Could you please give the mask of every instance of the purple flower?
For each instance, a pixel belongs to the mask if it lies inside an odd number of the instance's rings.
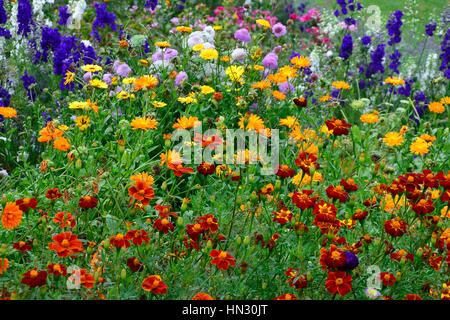
[[[182,71],[180,72],[179,72],[175,78],[175,85],[177,86],[181,85],[184,80],[186,80],[187,82],[188,77],[186,73],[187,72]]]
[[[86,82],[90,81],[92,76],[92,73],[90,72],[86,72],[83,76],[83,80]]]
[[[437,27],[437,23],[434,21],[430,22],[430,23],[425,25],[425,31],[426,35],[430,36],[431,38],[434,34],[434,30],[435,31]]]
[[[33,23],[32,20],[32,7],[29,0],[18,0],[18,7],[17,18],[19,25],[18,29],[17,34],[22,35],[26,38],[31,30],[29,26]]]
[[[341,52],[339,56],[345,60],[346,60],[351,56],[353,49],[353,43],[352,36],[349,34],[348,34],[344,36],[341,48]]]
[[[367,68],[366,73],[366,77],[369,77],[379,72],[383,74],[385,70],[383,65],[383,61],[385,54],[385,44],[381,44],[377,46],[377,48],[372,52],[371,57],[371,62]]]
[[[95,37],[97,41],[101,40],[98,30],[99,28],[103,29],[107,26],[111,26],[110,27],[112,31],[116,31],[117,27],[115,23],[116,17],[116,15],[107,11],[107,4],[105,3],[100,4],[96,3],[95,2],[96,15],[96,19],[93,24],[92,27],[93,31],[92,29],[91,35]]]
[[[391,36],[391,38],[388,43],[391,46],[397,43],[401,43],[401,31],[400,29],[403,24],[404,23],[400,20],[403,15],[402,11],[396,11],[395,13],[391,15],[391,19],[387,21],[386,27],[388,31],[389,36]]]
[[[62,26],[67,24],[67,22],[71,15],[70,14],[68,11],[68,7],[66,6],[60,6],[58,10],[59,11],[60,19],[58,22],[58,24]]]
[[[114,76],[114,75],[110,73],[107,73],[103,75],[103,81],[109,85],[109,86],[112,85],[112,80]]]
[[[152,57],[152,59],[155,63],[155,61],[164,60],[170,60],[178,55],[178,51],[174,49],[168,48],[163,51],[159,51],[153,54]]]
[[[294,89],[295,90],[293,85],[287,82],[283,83],[281,83],[278,85],[280,92],[284,93],[282,94],[294,93]]]
[[[278,56],[274,53],[270,52],[264,57],[263,62],[264,67],[274,69],[276,69],[278,65]]]
[[[4,24],[6,23],[8,18],[7,15],[6,11],[4,7],[4,0],[0,0],[0,24]]]
[[[371,42],[371,37],[369,36],[364,36],[361,40],[362,44],[365,45],[369,45]]]
[[[351,252],[345,251],[344,252],[346,256],[346,260],[347,260],[345,265],[344,268],[348,270],[351,270],[355,268],[359,265],[359,261],[356,255]]]
[[[35,78],[31,75],[28,75],[27,71],[26,70],[24,74],[21,78],[24,87],[27,91],[27,94],[30,100],[34,101],[35,97],[35,92],[30,89],[30,86],[37,83],[36,82]]]
[[[150,8],[151,10],[155,10],[155,9],[158,4],[158,0],[146,0],[145,4],[144,5],[145,8]]]
[[[116,67],[114,68],[114,72],[118,75],[122,77],[127,77],[131,72],[132,71],[130,67],[125,63],[121,63]]]
[[[441,50],[442,52],[439,57],[442,61],[442,62],[439,69],[444,72],[444,76],[448,79],[450,79],[450,28],[448,28],[443,40],[441,44]]]
[[[286,34],[286,27],[281,23],[277,23],[272,27],[272,31],[275,36],[276,37],[280,37]]]
[[[234,35],[234,37],[235,39],[246,43],[251,41],[251,38],[249,33],[247,29],[243,28],[238,30],[237,30]]]
[[[398,50],[394,50],[396,51],[391,55],[389,55],[389,57],[392,61],[390,65],[389,66],[390,69],[394,71],[394,73],[399,74],[399,72],[398,68],[400,65],[401,64],[400,61],[399,61],[402,55]]]

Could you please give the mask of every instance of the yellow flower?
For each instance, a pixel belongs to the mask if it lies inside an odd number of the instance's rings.
[[[102,67],[97,65],[89,64],[87,65],[85,65],[81,67],[83,71],[88,72],[94,72],[101,71],[102,69]]]
[[[78,116],[75,120],[76,124],[76,126],[82,131],[88,128],[90,124],[90,119],[89,117],[85,115],[80,115],[82,116]]]
[[[83,109],[83,110],[88,108],[88,103],[84,101],[74,101],[70,103],[69,104],[69,109]]]
[[[288,117],[284,119],[280,119],[279,125],[281,126],[282,125],[289,127],[287,128],[292,128],[293,126],[298,124],[297,118],[290,116],[288,116]]]
[[[121,81],[125,84],[134,84],[134,83],[136,80],[136,78],[132,77],[127,77],[125,78]]]
[[[65,74],[64,80],[65,79],[64,85],[66,85],[73,82],[74,80],[74,76],[76,74],[68,70],[67,71]]]
[[[186,129],[196,127],[200,125],[201,123],[198,119],[197,117],[191,117],[187,118],[186,116],[182,116],[182,117],[177,119],[177,121],[173,126],[172,128],[177,129]]]
[[[440,102],[443,104],[449,105],[450,103],[450,97],[446,96],[447,97],[442,98]]]
[[[445,110],[445,108],[443,104],[439,102],[431,102],[428,107],[431,112],[438,113],[443,113]]]
[[[17,112],[14,108],[8,107],[0,107],[0,115],[4,117],[5,118],[17,118]]]
[[[145,117],[145,116],[141,118],[135,118],[130,124],[131,127],[133,127],[133,130],[141,129],[143,130],[152,129],[156,129],[157,127],[158,122],[150,117]]]
[[[189,33],[193,31],[194,30],[190,27],[184,26],[179,26],[175,29],[179,32],[184,32]]]
[[[289,61],[297,68],[307,68],[311,66],[311,62],[310,61],[307,57],[301,56],[295,56]]]
[[[344,89],[346,90],[350,89],[350,85],[344,81],[334,81],[332,84],[336,89],[340,90]]]
[[[253,68],[253,70],[258,71],[264,71],[265,67],[264,69],[264,66],[258,65],[254,65]]]
[[[430,142],[428,142],[420,138],[418,138],[411,144],[410,148],[410,152],[415,154],[419,154],[422,156],[428,153],[429,151],[428,147],[432,145],[432,143]]]
[[[214,26],[213,25],[213,29],[217,31],[223,29],[223,27],[218,25]]]
[[[91,86],[102,89],[107,89],[108,87],[107,83],[105,83],[105,82],[98,79],[92,79],[94,80],[90,80],[90,82],[89,82]]]
[[[404,85],[405,84],[404,80],[395,76],[393,77],[389,77],[385,80],[385,84],[392,84],[394,86],[400,85]]]
[[[162,108],[166,106],[167,106],[167,104],[163,102],[155,101],[151,103],[153,104],[152,105],[157,108]]]
[[[171,45],[170,43],[166,41],[161,41],[163,42],[155,42],[154,45],[159,47],[162,48],[170,47]]]
[[[263,121],[259,116],[254,114],[250,114],[249,116],[242,116],[238,124],[241,130],[251,130],[253,129],[256,130],[265,129],[265,126]]]
[[[285,66],[281,68],[278,71],[280,74],[285,76],[289,78],[292,78],[297,77],[297,69],[293,68],[289,66]]]
[[[204,94],[208,94],[213,93],[216,91],[211,87],[206,85],[202,85],[204,86],[201,86],[201,93]]]
[[[400,133],[396,132],[390,132],[385,135],[385,138],[383,138],[383,142],[387,145],[392,147],[395,146],[399,146],[404,142],[403,137]]]
[[[218,52],[217,50],[212,48],[207,48],[209,49],[203,49],[200,53],[200,57],[206,60],[218,59]]]
[[[201,43],[194,45],[192,48],[193,51],[197,52],[198,51],[202,51],[200,50],[204,49],[204,45]]]
[[[267,29],[271,27],[270,23],[267,21],[263,19],[257,19],[255,22],[259,25],[263,27],[265,29]]]
[[[230,62],[231,61],[231,57],[227,56],[222,56],[220,60],[224,62]]]
[[[196,98],[195,99],[195,94],[196,93],[192,92],[185,97],[179,97],[177,100],[180,102],[185,104],[196,103],[198,102]]]
[[[135,97],[134,94],[131,94],[127,92],[122,90],[123,91],[121,91],[116,95],[117,99],[121,100],[130,98],[134,98]]]
[[[319,99],[320,102],[327,102],[331,100],[332,98],[328,93],[324,96],[323,96],[320,98]]]
[[[242,82],[243,80],[242,75],[244,74],[245,70],[242,66],[238,66],[232,65],[225,70],[226,75],[230,78],[231,81]]]

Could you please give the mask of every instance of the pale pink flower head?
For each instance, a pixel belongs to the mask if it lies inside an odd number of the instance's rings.
[[[273,25],[272,30],[273,33],[277,38],[282,36],[286,34],[287,32],[286,27],[281,23],[275,23],[277,24]]]

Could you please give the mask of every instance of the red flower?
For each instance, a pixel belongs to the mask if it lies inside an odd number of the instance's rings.
[[[340,268],[345,266],[347,262],[347,256],[346,256],[344,251],[340,249],[338,249],[334,244],[330,245],[330,249],[328,252],[325,248],[321,248],[320,252],[321,256],[319,262],[322,266],[324,270],[326,268],[324,267],[335,268]]]
[[[439,182],[440,186],[446,189],[449,189],[450,187],[450,169],[446,175],[441,171],[435,176]]]
[[[197,242],[199,235],[205,231],[200,223],[195,223],[197,224],[187,224],[186,227],[186,232],[190,238],[196,242]]]
[[[22,283],[27,285],[31,288],[38,286],[42,286],[46,284],[47,280],[47,272],[45,271],[39,271],[35,268],[21,275],[23,276],[23,277],[21,281]]]
[[[158,211],[160,217],[163,218],[167,218],[170,216],[177,217],[177,213],[175,212],[170,212],[171,206],[167,206],[157,205],[153,208],[157,211]]]
[[[281,167],[278,167],[278,169],[276,173],[276,175],[282,178],[288,178],[288,177],[292,178],[295,174],[295,170],[292,169],[286,165],[282,165]]]
[[[394,284],[397,280],[395,276],[394,275],[387,272],[381,272],[379,275],[380,281],[382,281],[382,284],[386,286],[393,286]]]
[[[384,225],[385,229],[386,232],[393,237],[399,237],[403,235],[406,232],[407,224],[402,220],[398,217],[395,218],[391,220],[386,220]]]
[[[276,300],[298,300],[298,299],[295,295],[287,293],[285,294],[284,294],[273,299]]]
[[[16,201],[15,204],[19,206],[19,209],[23,212],[29,211],[28,210],[29,208],[36,209],[38,203],[36,199],[34,198],[24,198]]]
[[[296,106],[301,107],[303,108],[307,106],[307,100],[303,97],[299,97],[301,98],[294,98],[293,101]]]
[[[142,245],[143,241],[144,242],[148,243],[150,240],[147,236],[148,236],[148,234],[145,230],[141,229],[142,230],[129,230],[126,235],[125,238],[125,240],[132,240],[133,244],[136,245]]]
[[[435,208],[433,205],[433,202],[430,200],[421,199],[416,203],[412,203],[412,210],[417,214],[420,216],[421,215],[427,214],[433,212]]]
[[[130,187],[128,190],[129,195],[139,201],[143,206],[147,206],[149,204],[150,200],[154,198],[154,189],[150,186],[144,181],[140,180],[139,180],[135,182],[134,186]]]
[[[337,272],[330,272],[326,281],[325,285],[328,291],[333,294],[337,293],[342,296],[346,295],[346,294],[352,290],[352,277],[351,275],[347,275],[344,271],[339,271]]]
[[[78,253],[82,252],[83,250],[82,242],[78,239],[76,235],[72,233],[68,231],[59,234],[52,237],[54,243],[49,243],[48,248],[57,252],[58,257],[64,257],[71,256]]]
[[[92,274],[88,273],[86,269],[74,269],[76,270],[72,270],[72,275],[67,279],[71,282],[75,284],[84,286],[87,290],[93,288],[95,280]],[[100,280],[97,281],[101,282]]]
[[[167,292],[167,288],[168,288],[161,279],[161,277],[157,275],[152,275],[142,281],[141,286],[145,291],[150,291],[155,294],[166,294]]]
[[[439,185],[438,176],[433,174],[431,171],[432,170],[422,170],[423,174],[422,180],[425,186],[431,188],[438,188]]]
[[[86,195],[87,196],[82,196],[79,200],[79,206],[84,209],[91,208],[93,208],[97,206],[98,200],[92,196]]]
[[[168,219],[164,218],[162,219],[156,219],[154,223],[153,228],[155,228],[161,231],[165,234],[167,234],[169,230],[169,228],[172,232],[174,229],[174,225],[171,223],[170,223]]]
[[[215,166],[216,165],[204,162],[197,167],[197,171],[201,174],[206,175],[210,175],[215,173]]]
[[[210,256],[214,258],[211,262],[211,263],[216,265],[220,269],[226,270],[231,266],[235,266],[236,262],[235,263],[235,258],[231,256],[231,255],[224,251],[220,251],[213,249],[210,254]]]
[[[13,244],[13,248],[19,250],[23,252],[28,251],[32,249],[32,246],[30,244],[23,241],[20,241]]]
[[[406,297],[405,301],[406,300],[423,300],[419,295],[415,294],[407,294]]]
[[[216,219],[213,215],[209,214],[208,214],[203,217],[199,217],[197,220],[198,222],[201,226],[204,231],[209,230],[210,230],[213,232],[217,231],[218,229],[218,224]]]
[[[295,190],[292,197],[292,200],[294,204],[295,205],[302,210],[305,210],[309,208],[313,208],[315,204],[316,198],[315,196],[311,197],[311,194],[315,191],[311,190],[302,190],[302,193],[297,193]]]
[[[190,173],[194,172],[194,169],[189,167],[183,167],[183,165],[181,164],[168,163],[167,166],[172,170],[173,174],[179,177],[180,177],[184,174],[182,173]]]
[[[125,248],[125,249],[131,246],[130,242],[128,241],[122,233],[118,233],[117,235],[110,237],[110,242],[114,247],[119,248]]]
[[[67,274],[67,269],[65,265],[61,264],[54,264],[50,263],[47,267],[48,271],[49,274],[53,274],[55,276],[60,276],[58,275],[66,276]]]
[[[310,173],[310,168],[314,168],[318,169],[320,166],[316,163],[318,159],[316,155],[307,153],[305,152],[301,152],[295,160],[296,166],[299,166],[302,170],[304,172],[309,175]]]
[[[335,119],[333,116],[332,120],[326,120],[325,122],[327,126],[328,130],[333,131],[333,135],[337,136],[344,135],[348,135],[350,130],[346,129],[351,127],[351,125],[346,123],[344,119]]]
[[[413,254],[409,253],[405,250],[402,249],[395,253],[391,253],[390,256],[391,259],[394,260],[401,262],[402,258],[405,257],[405,259],[410,261],[413,262],[414,258]]]
[[[404,186],[398,181],[393,181],[391,185],[387,188],[387,192],[388,192],[394,196],[403,192],[406,190]]]
[[[132,257],[127,259],[127,266],[134,272],[141,272],[144,268],[141,262],[134,256]]]
[[[346,193],[341,185],[339,185],[335,187],[331,185],[326,189],[327,196],[331,199],[336,199],[340,201],[342,203],[347,201],[348,199],[348,194]]]
[[[354,220],[363,220],[367,217],[368,213],[368,211],[366,210],[357,209],[353,215],[352,218]]]
[[[290,278],[286,281],[287,284],[288,282],[290,287],[294,287],[297,289],[306,288],[308,283],[306,276],[307,275],[299,275],[298,272],[298,267],[295,272],[293,268],[289,268],[284,274]]]
[[[62,197],[64,195],[61,193],[59,193],[59,189],[57,188],[51,188],[53,189],[48,189],[46,193],[45,197],[53,201],[54,200],[55,200]]]
[[[342,179],[340,182],[340,185],[344,187],[344,188],[347,192],[356,191],[358,190],[358,186],[359,185],[355,184],[354,179],[350,178],[346,180]]]
[[[275,216],[273,219],[274,222],[277,222],[281,224],[281,225],[285,225],[287,222],[291,221],[293,216],[292,212],[284,207],[284,208],[278,211],[274,211],[273,213]]]
[[[447,190],[441,195],[440,200],[444,202],[450,202],[450,189],[448,190]]]
[[[66,212],[58,212],[53,219],[53,222],[58,223],[59,223],[60,228],[62,228],[62,229],[66,227],[74,228],[76,225],[75,217],[70,214],[72,213]]]

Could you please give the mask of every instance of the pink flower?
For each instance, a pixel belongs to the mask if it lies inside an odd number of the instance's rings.
[[[312,19],[312,16],[310,14],[306,14],[302,16],[301,15],[300,21],[302,22],[306,22]]]
[[[290,20],[291,19],[295,21],[299,19],[299,16],[296,14],[291,14],[290,16]]]

